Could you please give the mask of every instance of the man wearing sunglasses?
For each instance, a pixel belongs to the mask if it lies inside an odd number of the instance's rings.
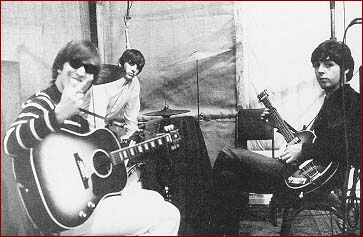
[[[78,112],[84,102],[85,94],[89,89],[95,77],[97,77],[100,70],[100,57],[97,49],[91,41],[82,40],[69,42],[61,49],[55,58],[52,69],[52,79],[50,87],[30,97],[24,104],[20,113],[5,135],[4,140],[4,150],[6,154],[16,159],[18,164],[23,167],[30,163],[31,149],[40,143],[51,133],[57,133],[64,129],[81,134],[89,132],[89,124]],[[165,235],[169,236],[178,234],[180,219],[180,214],[178,209],[170,203],[165,201],[161,195],[153,190],[138,189],[131,192],[126,192],[121,195],[114,194],[106,197],[98,204],[92,215],[87,221],[73,229],[63,231],[60,235],[118,235],[122,236],[129,235]],[[28,182],[20,179],[25,175],[20,175],[17,179],[19,191],[24,188],[23,184]],[[58,167],[65,176],[69,175],[66,167]],[[67,203],[64,207],[64,212],[70,209]],[[65,195],[75,195],[78,193],[68,193]],[[40,214],[36,210],[33,215]],[[39,203],[41,199],[33,201]],[[59,146],[64,146],[61,141]],[[135,76],[138,70],[134,70]],[[50,145],[42,143],[43,146]]]
[[[122,72],[120,78],[115,81],[93,86],[90,94],[89,111],[104,117],[109,121],[115,120],[118,121],[123,121],[125,125],[124,129],[118,129],[118,135],[120,136],[120,140],[126,140],[137,131],[138,127],[137,125],[140,108],[140,87],[139,80],[137,76],[142,70],[145,64],[145,59],[141,52],[135,49],[127,49],[119,59],[118,65]],[[101,119],[91,116],[87,116],[91,127],[98,128],[105,127],[105,121]]]

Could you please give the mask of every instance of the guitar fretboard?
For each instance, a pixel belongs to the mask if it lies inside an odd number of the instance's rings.
[[[174,141],[179,139],[179,136],[177,132],[173,132],[175,133],[170,133],[164,134],[137,144],[133,146],[129,147],[122,148],[118,150],[114,151],[110,153],[112,162],[115,166],[116,165],[120,163],[125,160],[134,158],[151,151],[156,149],[157,148],[166,144],[174,142]]]
[[[275,121],[277,128],[282,135],[284,136],[285,140],[289,143],[295,139],[295,137],[285,122],[282,118],[277,111],[275,107],[272,106],[272,104],[268,98],[268,95],[265,89],[264,91],[259,94],[258,97],[259,101],[260,101],[264,104],[266,108],[270,109],[270,115],[273,120],[274,121]]]

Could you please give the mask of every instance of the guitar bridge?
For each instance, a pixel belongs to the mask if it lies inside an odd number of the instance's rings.
[[[86,172],[83,161],[79,156],[78,153],[74,153],[74,156],[77,167],[82,180],[83,185],[85,189],[87,189],[89,188],[88,181],[89,178],[87,177]]]

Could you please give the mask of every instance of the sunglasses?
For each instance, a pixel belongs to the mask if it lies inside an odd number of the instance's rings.
[[[85,70],[86,73],[90,74],[94,74],[94,75],[99,73],[100,69],[100,67],[95,65],[90,64],[86,64],[81,61],[83,60],[73,58],[69,60],[69,63],[72,68],[77,69],[83,66]]]

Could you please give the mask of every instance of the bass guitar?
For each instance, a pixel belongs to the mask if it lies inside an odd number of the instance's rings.
[[[69,229],[73,229],[85,223],[92,215],[100,202],[108,196],[120,194],[126,185],[129,171],[124,163],[127,159],[131,159],[156,149],[161,146],[170,144],[170,149],[175,151],[180,145],[180,137],[178,131],[174,129],[173,125],[168,125],[165,132],[155,137],[132,146],[121,148],[120,144],[114,134],[109,129],[97,129],[86,134],[81,134],[65,130],[58,133],[52,133],[45,137],[43,141],[30,150],[30,157],[17,157],[13,159],[13,168],[19,193],[28,215],[34,224],[45,233],[56,232]]]
[[[339,166],[339,162],[335,161],[330,162],[327,164],[321,162],[317,160],[310,159],[305,161],[301,164],[297,166],[297,171],[295,168],[292,172],[288,172],[285,176],[285,182],[288,187],[292,189],[300,192],[309,193],[317,189],[323,185],[327,182],[333,177],[337,170]],[[270,115],[272,119],[275,123],[278,130],[283,136],[287,143],[287,147],[289,145],[301,143],[311,143],[315,140],[315,135],[310,131],[306,130],[294,133],[291,130],[284,120],[281,117],[278,113],[275,107],[273,107],[268,97],[267,91],[265,90],[257,96],[260,102],[262,102],[270,111]]]

